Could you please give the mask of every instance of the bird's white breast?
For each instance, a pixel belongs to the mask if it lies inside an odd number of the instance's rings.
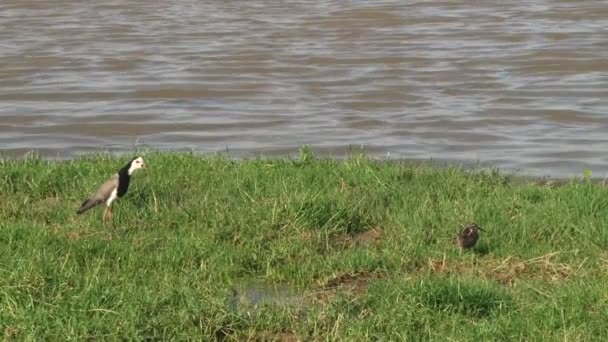
[[[106,204],[108,207],[111,206],[112,202],[117,198],[117,188],[115,188],[111,193],[107,200],[106,199]]]

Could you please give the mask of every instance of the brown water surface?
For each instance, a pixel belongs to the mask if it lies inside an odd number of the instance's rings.
[[[320,151],[342,156],[351,145],[364,146],[372,156],[398,158],[474,162],[536,174],[563,176],[594,169],[594,175],[605,175],[608,167],[608,4],[604,1],[553,0],[518,2],[492,1],[323,1],[261,1],[141,0],[73,1],[4,0],[0,4],[0,152],[16,156],[35,148],[47,157],[69,157],[91,151],[129,151],[136,147],[207,152],[228,150],[237,155],[255,153],[286,154],[306,143]]]

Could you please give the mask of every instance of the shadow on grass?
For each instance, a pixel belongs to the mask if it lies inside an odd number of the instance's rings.
[[[506,305],[511,303],[512,299],[505,291],[495,286],[483,282],[473,281],[463,281],[451,279],[442,279],[436,278],[428,281],[421,282],[411,288],[412,295],[418,298],[423,303],[430,308],[436,310],[475,316],[478,317],[484,317],[489,316],[498,311]]]
[[[481,243],[473,248],[472,251],[476,254],[480,256],[484,256],[488,254],[490,251],[490,247],[486,244]]]

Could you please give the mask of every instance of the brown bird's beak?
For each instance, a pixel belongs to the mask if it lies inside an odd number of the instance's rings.
[[[486,232],[485,230],[478,226],[477,228],[481,231]]]
[[[144,169],[148,168],[147,167],[147,165],[144,161],[144,164],[143,162],[141,167]]]

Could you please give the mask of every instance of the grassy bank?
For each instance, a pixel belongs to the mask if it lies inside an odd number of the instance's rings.
[[[219,158],[204,158],[183,154],[146,154],[149,169],[135,175],[129,193],[115,204],[113,225],[101,226],[101,208],[77,217],[75,210],[85,197],[127,160],[97,157],[68,162],[5,161],[0,164],[0,333],[10,340],[121,339],[208,340],[213,338],[231,340],[400,340],[407,339],[464,340],[515,339],[538,340],[600,340],[608,338],[608,228],[608,188],[585,181],[554,187],[510,182],[508,178],[494,173],[466,173],[457,169],[436,169],[393,162],[377,162],[355,157],[344,161],[315,160],[309,153],[297,160],[232,161]],[[460,252],[453,243],[456,232],[467,222],[476,222],[486,229],[475,250]],[[252,289],[260,284],[262,288],[282,287],[278,292]]]

